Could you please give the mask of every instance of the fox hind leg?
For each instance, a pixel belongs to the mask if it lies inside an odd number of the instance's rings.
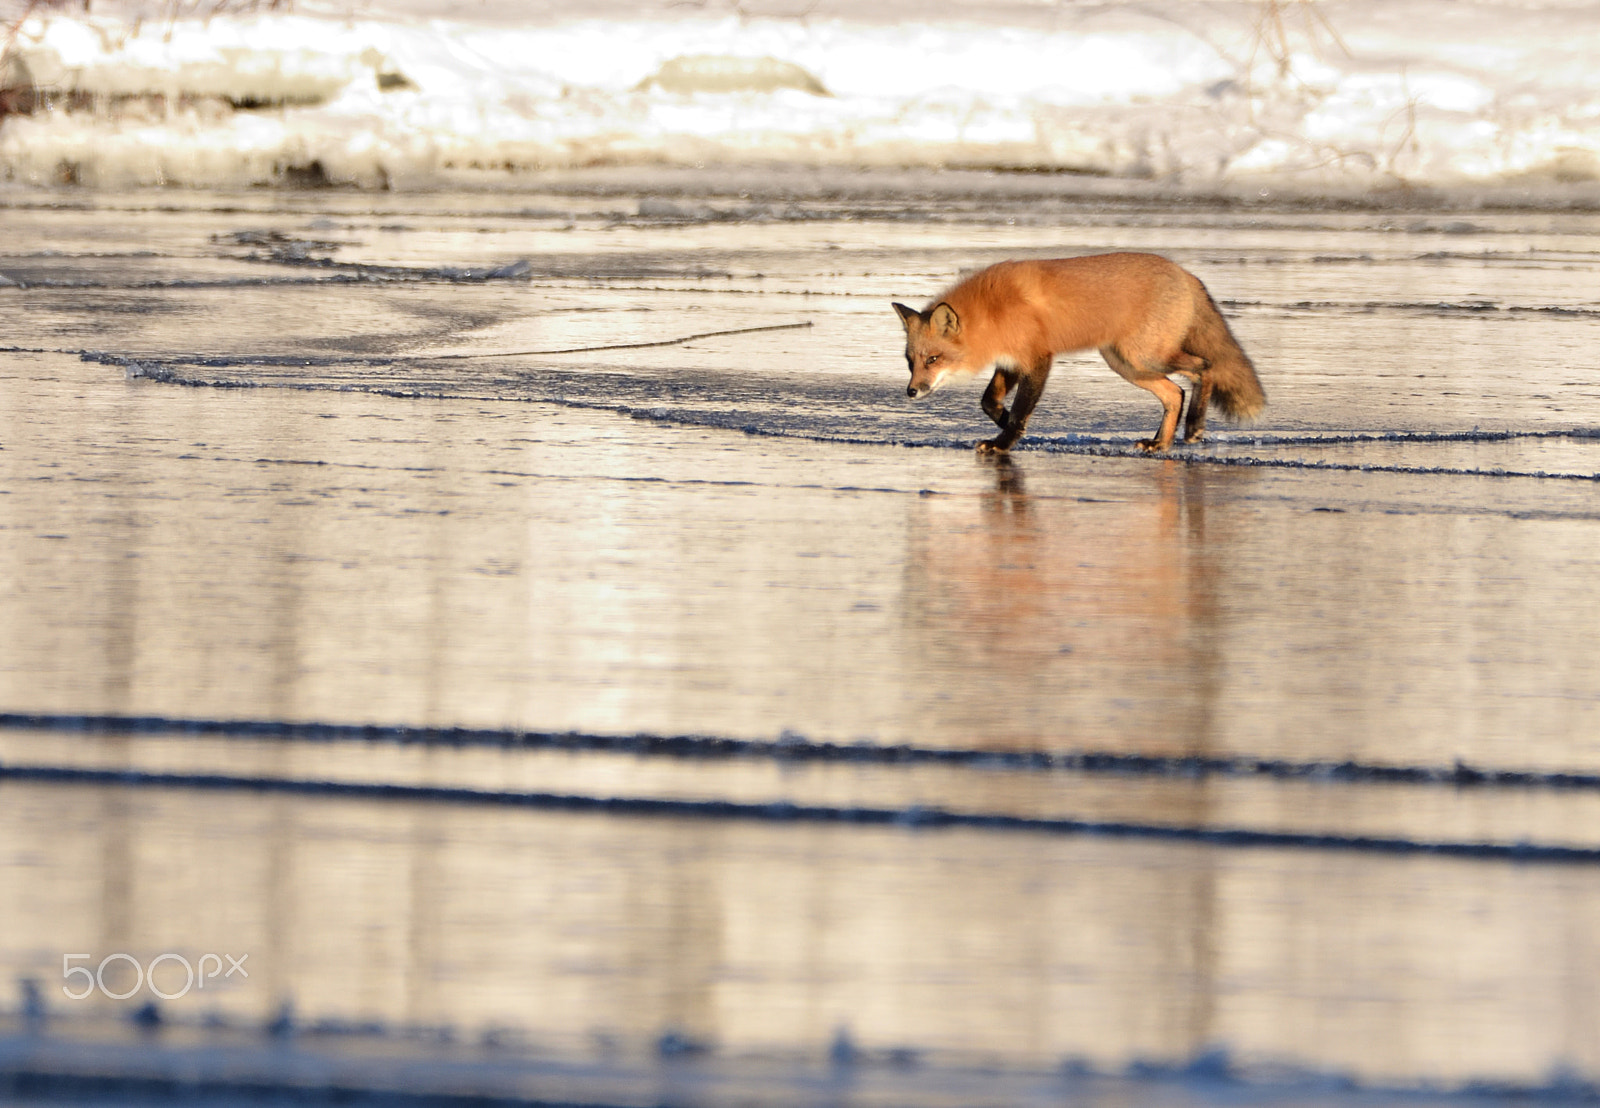
[[[1133,383],[1155,394],[1163,405],[1163,419],[1154,438],[1140,440],[1136,443],[1140,450],[1149,453],[1165,452],[1171,446],[1184,400],[1183,389],[1165,377],[1135,380]]]
[[[1206,416],[1214,384],[1208,376],[1201,374],[1195,378],[1195,385],[1190,394],[1189,407],[1184,423],[1184,442],[1189,443],[1199,442],[1204,436]]]
[[[1183,350],[1171,361],[1172,371],[1190,379],[1194,386],[1190,391],[1187,412],[1184,419],[1184,443],[1195,443],[1204,437],[1206,417],[1213,389],[1213,383],[1205,372],[1210,365],[1204,359]]]
[[[1173,440],[1184,401],[1183,390],[1166,377],[1167,373],[1180,371],[1169,362],[1156,364],[1156,368],[1144,369],[1115,346],[1101,347],[1100,352],[1112,369],[1131,383],[1153,393],[1163,405],[1163,416],[1155,437],[1137,441],[1138,449],[1150,453],[1164,452],[1169,449]]]

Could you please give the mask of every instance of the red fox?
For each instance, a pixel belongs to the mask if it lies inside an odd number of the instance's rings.
[[[1155,436],[1137,443],[1147,453],[1170,448],[1184,401],[1183,390],[1168,378],[1176,373],[1194,380],[1183,441],[1195,442],[1203,436],[1207,409],[1213,396],[1228,417],[1245,421],[1257,415],[1267,400],[1253,367],[1198,278],[1162,256],[1140,253],[1117,253],[1067,259],[1000,262],[960,282],[920,313],[900,303],[892,304],[905,327],[910,378],[907,394],[915,400],[933,392],[952,376],[995,371],[980,404],[1001,431],[995,438],[976,444],[980,452],[1005,452],[1018,441],[1040,397],[1055,354],[1097,348],[1115,373],[1158,396],[1165,412]],[[1015,390],[1009,412],[1003,401]]]

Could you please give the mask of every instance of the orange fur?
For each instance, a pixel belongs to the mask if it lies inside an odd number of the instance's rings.
[[[918,398],[938,388],[949,376],[995,372],[980,403],[1001,430],[995,438],[979,444],[979,450],[1005,451],[1019,439],[1042,391],[1055,354],[1097,348],[1114,371],[1156,395],[1163,405],[1163,420],[1155,436],[1139,443],[1147,451],[1165,451],[1171,445],[1185,397],[1168,376],[1177,373],[1193,380],[1184,440],[1193,443],[1203,435],[1206,410],[1213,395],[1225,413],[1236,420],[1255,417],[1266,401],[1254,369],[1199,279],[1174,263],[1152,254],[1120,253],[1059,260],[1000,262],[956,284],[921,312],[894,304],[906,330],[911,397]],[[1015,397],[1008,411],[1003,402],[1014,391]]]

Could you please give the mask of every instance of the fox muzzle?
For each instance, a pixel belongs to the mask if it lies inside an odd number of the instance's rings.
[[[942,368],[921,380],[914,375],[907,388],[907,396],[913,399],[920,399],[939,389],[948,376],[948,371]]]

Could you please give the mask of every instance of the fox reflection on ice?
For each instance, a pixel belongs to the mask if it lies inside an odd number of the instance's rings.
[[[1059,742],[1062,719],[1034,718],[1045,734],[995,734],[994,723],[1015,721],[1025,701],[1044,697],[1076,718],[1077,727],[1090,734],[1125,733],[1132,717],[1139,733],[1128,737],[1134,747],[1180,734],[1188,751],[1205,750],[1223,709],[1218,634],[1225,610],[1224,595],[1237,587],[1226,561],[1238,541],[1236,516],[1208,517],[1208,498],[1224,483],[1231,498],[1258,475],[1166,460],[1148,462],[1147,494],[1121,499],[1030,495],[1025,461],[1004,455],[978,458],[994,477],[970,519],[971,500],[925,496],[908,535],[906,613],[932,669],[946,674],[976,669],[993,675],[978,698],[1006,698],[1011,702],[988,721],[973,719],[977,734],[1008,741]]]

